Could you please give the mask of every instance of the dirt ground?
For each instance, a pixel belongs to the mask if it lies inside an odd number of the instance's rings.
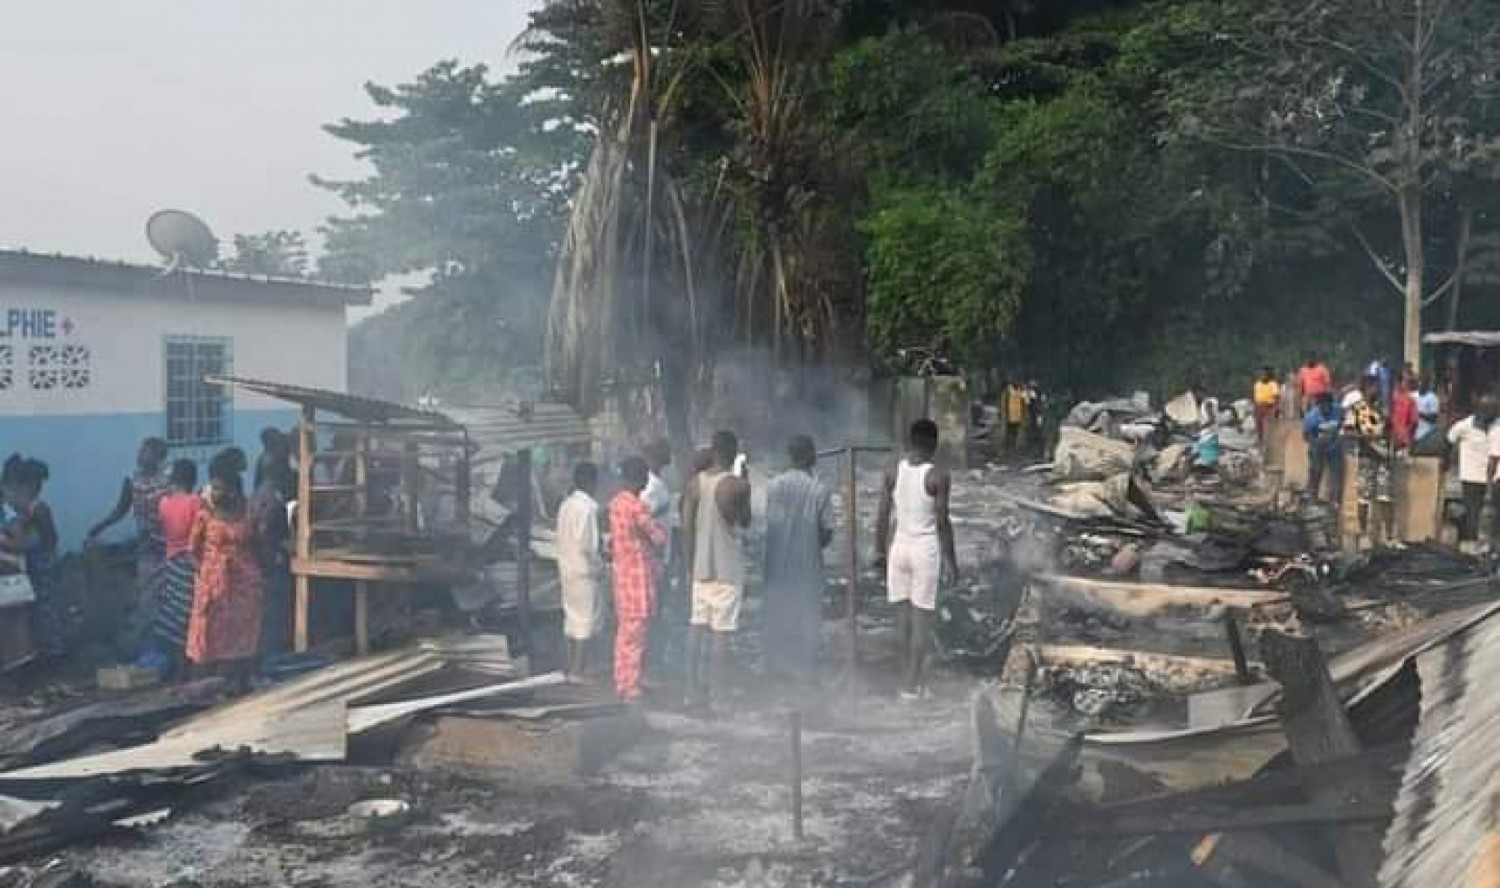
[[[270,885],[333,887],[500,886],[666,888],[681,886],[821,886],[885,884],[909,866],[926,825],[967,779],[970,761],[968,698],[975,680],[949,673],[937,676],[932,699],[913,703],[895,700],[891,662],[879,657],[889,638],[867,638],[871,659],[857,691],[850,691],[829,664],[829,690],[802,696],[805,839],[794,841],[791,822],[789,699],[745,674],[734,706],[709,718],[690,716],[665,705],[646,708],[647,728],[635,744],[593,776],[560,780],[484,778],[435,770],[334,766],[310,768],[269,781],[245,781],[190,813],[129,838],[68,852],[63,858],[105,886],[235,888]],[[408,818],[372,832],[343,815],[353,801],[390,798],[411,804]]]

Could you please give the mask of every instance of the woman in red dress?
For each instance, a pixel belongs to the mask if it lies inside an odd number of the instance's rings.
[[[224,671],[242,680],[247,679],[259,646],[265,582],[252,545],[253,532],[241,481],[237,473],[221,472],[211,479],[211,498],[195,519],[191,541],[199,565],[187,635],[186,657],[201,672]]]

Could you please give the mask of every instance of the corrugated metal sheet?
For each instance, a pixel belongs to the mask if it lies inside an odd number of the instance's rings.
[[[1421,715],[1395,805],[1395,815],[1384,841],[1386,856],[1378,878],[1382,888],[1431,888],[1472,884],[1468,879],[1487,836],[1497,829],[1500,798],[1500,620],[1490,617],[1418,655],[1417,666],[1421,684]]]
[[[466,406],[444,407],[442,412],[466,428],[475,451],[472,462],[475,467],[492,461],[498,463],[504,455],[545,446],[564,446],[588,444],[591,439],[587,424],[570,406],[556,403],[537,403],[528,405]]]
[[[205,381],[215,384],[232,386],[361,422],[401,425],[440,430],[458,430],[461,426],[446,415],[390,402],[343,393],[288,384],[231,376],[208,376]]]
[[[1500,331],[1477,331],[1463,332],[1450,331],[1430,333],[1425,335],[1422,340],[1424,344],[1433,345],[1459,345],[1479,347],[1493,347],[1500,346]]]
[[[592,441],[587,423],[570,407],[555,402],[522,405],[444,407],[444,412],[465,427],[471,444],[470,525],[471,535],[476,542],[483,542],[504,520],[510,511],[493,498],[505,457],[526,449],[587,445]]]

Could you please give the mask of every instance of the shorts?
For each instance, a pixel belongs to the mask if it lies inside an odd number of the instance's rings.
[[[707,627],[716,633],[734,633],[737,629],[743,594],[742,585],[718,581],[694,581],[692,587],[690,625]]]
[[[597,579],[586,577],[561,577],[561,595],[564,614],[564,634],[567,639],[575,641],[588,640],[598,634],[602,621],[602,604],[601,584]]]
[[[941,557],[938,539],[934,536],[894,540],[889,551],[887,567],[887,596],[890,603],[897,604],[909,601],[916,608],[929,611],[935,610],[941,570]]]

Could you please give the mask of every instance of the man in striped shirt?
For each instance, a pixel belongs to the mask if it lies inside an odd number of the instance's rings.
[[[766,630],[764,642],[766,667],[805,682],[814,674],[822,618],[821,609],[825,587],[823,551],[833,538],[832,491],[815,476],[816,446],[809,436],[797,436],[789,441],[788,452],[791,468],[769,483],[766,496],[765,579]]]

